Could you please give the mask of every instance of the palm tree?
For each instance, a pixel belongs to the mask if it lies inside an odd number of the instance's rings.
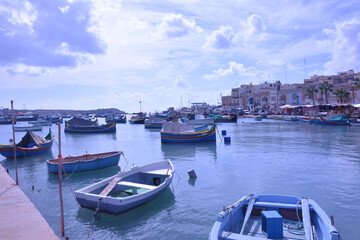
[[[352,86],[353,88],[351,89],[352,91],[353,104],[355,102],[354,93],[355,90],[359,90],[360,88],[360,80],[359,78],[355,78],[356,79],[353,79]]]
[[[345,98],[349,97],[350,94],[351,93],[343,88],[339,88],[341,89],[337,89],[334,93],[334,94],[338,99],[339,97],[340,102],[343,103],[343,98]]]
[[[328,83],[328,81],[324,81],[323,83],[320,83],[319,87],[318,87],[321,94],[322,96],[324,93],[325,97],[325,104],[329,103],[328,102],[327,94],[328,92],[332,92],[333,90],[334,85],[333,87],[333,85]]]
[[[306,88],[306,92],[310,97],[313,101],[313,105],[315,105],[314,94],[315,93],[319,92],[318,91],[318,89],[313,85],[311,85]]]

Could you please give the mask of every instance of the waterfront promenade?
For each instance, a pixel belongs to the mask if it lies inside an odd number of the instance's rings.
[[[8,174],[0,163],[0,210],[1,214],[0,223],[0,239],[18,239],[16,240],[25,239],[45,239],[49,240],[54,239],[60,239],[54,232],[46,221],[28,198],[14,181]]]

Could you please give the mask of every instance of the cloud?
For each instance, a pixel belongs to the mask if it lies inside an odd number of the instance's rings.
[[[324,64],[325,72],[328,73],[332,73],[360,67],[360,54],[359,56],[360,48],[360,20],[354,18],[353,20],[341,22],[336,24],[334,29],[324,29],[323,32],[328,38],[327,40],[317,42],[318,46],[323,49],[327,49],[331,55],[332,59]]]
[[[0,9],[0,21],[3,31],[0,31],[0,44],[2,47],[0,54],[0,66],[26,66],[54,68],[66,66],[69,67],[75,67],[83,62],[87,62],[86,58],[91,58],[87,55],[101,54],[105,53],[105,47],[101,40],[97,38],[95,34],[88,31],[92,23],[90,14],[91,6],[91,2],[81,1],[69,2],[61,0],[47,1],[7,1]],[[65,42],[66,46],[67,52],[62,51]],[[21,73],[27,74],[28,70]],[[18,69],[18,67],[10,68],[11,69]],[[9,73],[13,73],[10,69]]]
[[[231,27],[221,26],[219,29],[212,32],[211,35],[207,36],[205,44],[204,43],[203,48],[208,49],[226,49],[231,47],[233,43],[233,39],[235,34],[233,28]]]
[[[182,75],[178,75],[175,80],[174,83],[174,88],[187,89],[191,88],[191,87],[188,82]]]
[[[188,20],[184,18],[181,14],[175,14],[171,13],[173,14],[167,14],[163,17],[161,22],[157,26],[158,30],[157,34],[163,39],[167,39],[184,37],[192,32],[196,32],[199,33],[203,31],[199,26],[197,26],[195,21],[193,20]]]
[[[12,75],[25,74],[23,75],[33,76],[46,75],[50,74],[50,72],[47,68],[41,67],[31,67],[21,64],[16,64],[9,67],[5,67],[5,71],[9,74]]]
[[[255,14],[250,15],[243,24],[242,36],[244,41],[260,41],[264,40],[266,35],[265,33],[266,27],[262,19],[259,15]]]
[[[261,71],[256,68],[251,66],[251,67],[246,68],[243,64],[238,63],[231,61],[233,62],[229,62],[229,68],[227,69],[223,69],[221,68],[217,70],[214,70],[212,74],[207,74],[203,75],[203,78],[209,80],[215,80],[221,78],[219,77],[236,76],[244,76],[249,77],[258,81],[267,80],[271,79],[271,75],[263,71]]]

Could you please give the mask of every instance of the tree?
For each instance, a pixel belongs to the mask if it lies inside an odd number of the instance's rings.
[[[349,97],[350,94],[351,93],[343,88],[339,88],[341,89],[337,89],[334,93],[334,94],[338,99],[339,97],[340,103],[343,103],[343,99]]]
[[[360,88],[360,80],[359,78],[355,78],[352,83],[352,88],[353,86],[352,91],[353,104],[355,102],[354,93],[355,90],[359,90]]]
[[[306,88],[306,92],[313,101],[313,105],[315,105],[314,94],[315,93],[319,92],[318,91],[318,89],[313,85],[311,85]]]
[[[321,94],[322,96],[324,93],[325,97],[325,104],[328,104],[328,97],[327,99],[328,92],[332,92],[333,90],[334,85],[333,87],[333,85],[328,83],[328,81],[324,81],[323,83],[320,83],[319,87],[318,87]]]

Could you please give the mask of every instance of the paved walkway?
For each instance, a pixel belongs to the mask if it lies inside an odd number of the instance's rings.
[[[8,174],[0,163],[0,239],[4,240],[23,239],[34,239],[59,240],[59,237],[55,233],[32,203],[20,188]]]

